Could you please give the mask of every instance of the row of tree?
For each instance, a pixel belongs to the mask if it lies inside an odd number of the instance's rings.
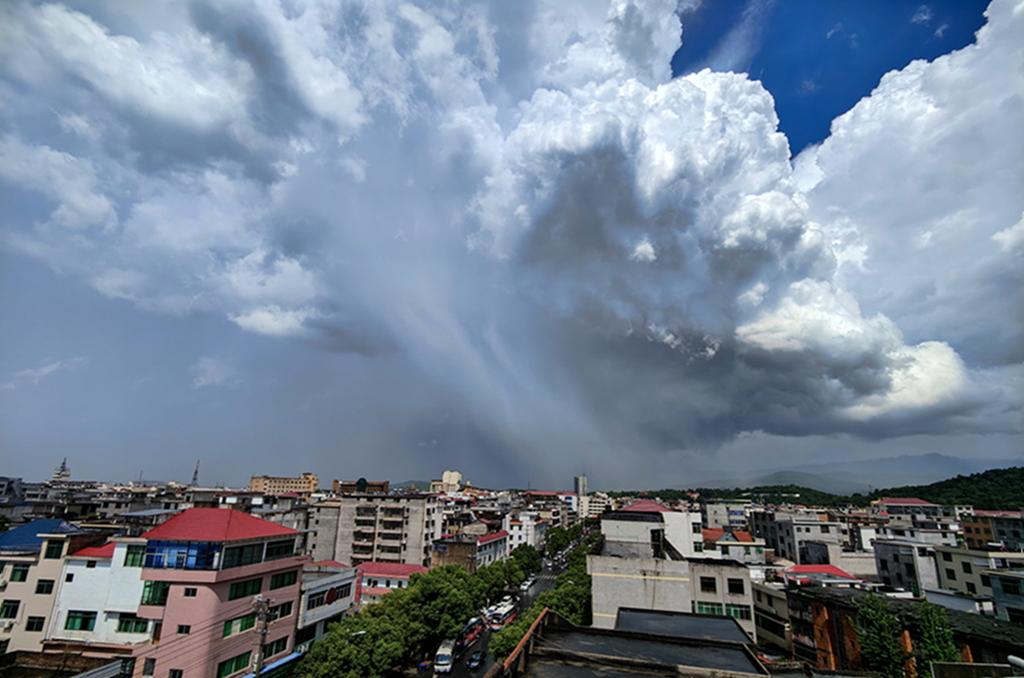
[[[516,587],[541,566],[541,556],[532,546],[522,545],[513,550],[509,558],[485,567],[471,574],[456,566],[444,566],[411,577],[408,588],[392,590],[378,602],[368,606],[358,614],[347,616],[332,626],[325,637],[315,643],[299,665],[296,675],[302,678],[357,678],[379,676],[431,656],[442,641],[456,637],[470,618],[477,615],[482,608],[501,597],[507,589]]]

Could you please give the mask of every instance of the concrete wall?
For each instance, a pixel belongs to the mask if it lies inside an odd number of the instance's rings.
[[[608,556],[590,555],[587,561],[588,573],[592,576],[593,626],[597,628],[614,628],[616,616],[620,607],[683,612],[692,612],[690,567],[686,561],[672,561],[647,558],[621,558]]]

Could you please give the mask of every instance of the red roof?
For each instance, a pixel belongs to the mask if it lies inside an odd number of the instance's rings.
[[[140,536],[153,540],[212,542],[226,542],[280,536],[291,536],[297,534],[295,530],[253,516],[244,512],[230,509],[208,508],[190,508],[172,517],[165,522]]]
[[[367,576],[406,578],[414,574],[427,572],[428,568],[420,565],[372,561],[360,563],[357,567],[360,575]]]
[[[701,531],[705,542],[716,542],[722,539],[727,533],[723,528],[706,528]],[[754,540],[749,532],[737,530],[730,533],[735,537],[735,541],[740,542],[753,542]]]
[[[784,572],[787,575],[822,575],[850,579],[857,579],[854,576],[831,564],[824,564],[820,565],[796,565],[786,568]]]
[[[528,495],[535,496],[557,496],[561,495],[574,494],[571,492],[554,491],[544,490],[529,490],[525,493]]]
[[[1014,518],[1019,518],[1022,516],[1022,512],[1018,511],[996,510],[989,510],[975,509],[973,513],[974,517],[991,517]],[[965,519],[966,520],[970,519],[968,515]]]
[[[385,587],[367,587],[361,589],[360,597],[364,596],[373,597],[379,597],[389,593],[392,589]]]
[[[90,558],[103,559],[112,558],[115,547],[115,542],[108,542],[102,545],[86,547],[75,552],[68,557],[75,558]]]
[[[640,499],[621,509],[620,511],[650,513],[654,513],[673,512],[669,508],[657,501],[646,499]]]
[[[504,530],[499,531],[483,535],[477,539],[477,544],[484,544],[500,539],[508,537],[508,532]]]
[[[883,497],[872,503],[882,504],[905,505],[936,506],[936,504],[918,498],[908,497]]]

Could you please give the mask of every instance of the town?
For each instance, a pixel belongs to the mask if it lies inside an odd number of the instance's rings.
[[[196,467],[191,483],[103,482],[74,479],[66,459],[44,483],[0,476],[0,670],[15,676],[163,676],[170,677],[427,675],[546,676],[621,671],[621,675],[952,675],[966,664],[993,665],[991,675],[1010,675],[1024,650],[1024,522],[1021,510],[933,502],[916,496],[882,496],[821,507],[803,501],[798,492],[702,496],[699,491],[593,492],[582,474],[565,490],[477,488],[458,471],[446,470],[428,484],[393,486],[386,480],[336,479],[327,484],[311,472],[292,477],[254,475],[245,488],[203,487]],[[971,482],[1021,486],[1022,468],[990,470]]]

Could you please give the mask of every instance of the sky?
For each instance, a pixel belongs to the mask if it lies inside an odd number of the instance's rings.
[[[66,456],[75,478],[188,478],[198,458],[203,483],[243,484],[254,473],[425,479],[455,467],[478,485],[565,487],[582,471],[596,488],[681,486],[734,471],[929,452],[1017,461],[1024,458],[1024,10],[1020,2],[682,2],[360,3],[358,2],[3,3],[0,19],[0,473],[42,479]]]

